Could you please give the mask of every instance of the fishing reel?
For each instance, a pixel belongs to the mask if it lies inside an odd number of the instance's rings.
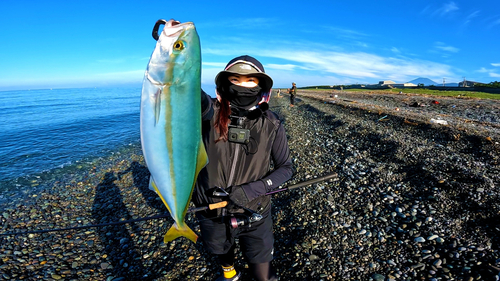
[[[228,212],[228,209],[224,208],[221,211],[222,218],[224,222],[228,224],[231,228],[235,229],[241,226],[246,226],[251,227],[251,223],[257,222],[263,219],[262,215],[250,209],[246,208],[242,206],[237,206],[243,210],[243,213],[232,213]],[[229,197],[229,193],[222,188],[216,187],[213,192],[213,196],[220,197]]]
[[[235,229],[241,226],[246,226],[251,227],[251,224],[258,221],[262,220],[263,216],[257,213],[253,212],[250,216],[242,214],[234,215],[234,214],[230,216],[229,220],[229,224],[231,228]]]

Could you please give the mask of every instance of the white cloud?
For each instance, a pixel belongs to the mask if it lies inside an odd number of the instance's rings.
[[[325,34],[332,37],[339,38],[347,40],[352,40],[356,41],[361,40],[367,37],[370,37],[370,35],[365,33],[353,30],[335,26],[320,26],[317,28],[312,29],[309,25],[306,30],[305,28],[302,32],[309,33],[314,33],[322,35],[320,36],[325,36]]]
[[[292,79],[296,81],[303,81],[309,85],[319,84],[324,85],[328,84],[371,83],[376,83],[381,80],[390,79],[396,82],[406,82],[418,77],[451,77],[455,76],[449,65],[435,62],[404,57],[399,52],[397,57],[386,57],[367,52],[344,52],[336,46],[318,44],[314,42],[300,41],[276,44],[272,42],[251,42],[254,44],[240,44],[246,40],[240,40],[233,42],[225,41],[225,43],[206,47],[203,51],[204,58],[210,61],[210,66],[216,66],[216,62],[224,62],[223,66],[229,59],[242,54],[254,54],[264,65],[267,71],[275,81],[275,86],[280,86],[279,81],[288,81]],[[203,76],[212,80],[221,68],[222,63],[218,63],[219,67],[210,75],[205,76],[205,67],[209,65],[204,63]],[[398,52],[398,48],[392,48],[392,52]],[[309,77],[311,80],[304,80],[300,77]],[[458,50],[451,47],[447,51],[454,51]]]
[[[292,70],[296,68],[298,68],[298,66],[293,64],[267,64],[263,67],[265,67],[265,69],[269,69],[286,70]]]
[[[226,29],[243,29],[247,30],[249,29],[266,28],[270,28],[274,27],[279,23],[276,19],[272,18],[257,18],[249,17],[251,18],[233,17],[228,17],[224,18],[218,18],[217,21],[206,22],[197,24],[197,29],[200,30],[210,28],[219,28],[222,26]]]
[[[110,58],[98,59],[94,62],[96,62],[100,64],[120,64],[129,62],[133,62],[140,61],[141,63],[144,61],[149,61],[150,57],[129,56],[126,56],[124,57]]]
[[[495,73],[495,69],[488,69],[484,67],[481,67],[480,69],[475,72],[483,73],[487,73],[489,77],[500,77],[500,74],[496,72]],[[498,64],[492,63],[493,66],[500,66],[500,64]]]
[[[431,7],[432,6],[428,5],[419,13],[422,14],[427,14],[428,12],[431,8]]]
[[[356,45],[362,47],[367,48],[370,46],[366,43],[362,42],[356,42]]]
[[[441,16],[445,16],[455,11],[459,10],[459,9],[455,2],[451,1],[452,2],[445,3],[433,13],[438,14]]]
[[[142,79],[143,75],[144,77],[145,70],[133,70],[129,71],[113,72],[102,73],[98,73],[94,75],[102,77],[118,78],[121,80],[126,79],[130,77],[135,77],[133,78],[139,77]]]
[[[459,49],[455,47],[449,46],[437,46],[437,48],[445,51],[456,53],[460,50]]]
[[[335,74],[342,76],[358,78],[383,78],[392,73],[401,73],[407,75],[418,75],[433,74],[440,75],[449,74],[449,67],[444,65],[425,61],[420,61],[408,59],[391,58],[387,58],[376,55],[361,52],[355,53],[325,52],[294,52],[294,54],[286,51],[279,51],[281,52],[265,53],[264,55],[288,60],[303,64],[304,68],[314,71],[325,72]]]
[[[468,25],[473,19],[479,15],[479,11],[475,11],[473,12],[467,16],[463,24],[466,25]]]
[[[491,28],[497,25],[500,25],[500,19],[498,19],[490,23],[489,28]]]
[[[205,66],[211,66],[220,68],[224,68],[225,67],[227,63],[215,62],[202,62],[202,65]]]
[[[32,77],[12,82],[13,81],[3,81],[0,78],[0,86],[15,86],[16,83],[21,84],[26,88],[50,88],[75,87],[102,86],[118,84],[138,84],[142,81],[144,74],[144,70],[132,70],[132,71],[97,73],[87,73],[84,75],[80,75],[70,72],[63,76],[46,76]]]
[[[433,5],[432,4],[425,7],[420,13],[421,14],[428,14],[433,17],[439,16],[441,17],[445,17],[449,16],[453,14],[453,12],[458,11],[459,9],[456,3],[452,1],[449,2],[445,3],[444,3],[439,7],[437,8]]]
[[[311,73],[301,74],[285,71],[276,70],[271,73],[273,79],[275,88],[290,88],[292,81],[296,83],[298,87],[310,86],[327,85],[331,85],[350,84],[362,82],[362,81],[354,79],[347,79],[329,75],[319,75],[315,73]]]
[[[126,60],[122,58],[118,58],[120,59],[103,59],[97,60],[98,63],[111,64],[117,64],[124,63]]]
[[[434,47],[440,50],[452,53],[458,53],[459,51],[459,49],[455,47],[446,45],[444,43],[440,42],[436,42]]]

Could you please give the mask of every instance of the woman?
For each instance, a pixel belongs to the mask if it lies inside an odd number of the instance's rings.
[[[240,275],[234,268],[235,237],[239,239],[240,247],[256,280],[278,280],[271,265],[274,238],[272,230],[271,199],[266,193],[276,188],[292,177],[292,167],[288,145],[284,128],[275,114],[267,110],[273,80],[265,72],[261,63],[251,56],[240,56],[230,61],[225,68],[215,78],[217,98],[213,100],[202,91],[203,131],[203,139],[210,163],[200,172],[193,195],[193,201],[198,207],[222,201],[229,201],[227,208],[196,213],[199,219],[203,243],[210,252],[217,255],[223,269],[223,276],[216,280],[238,280]]]

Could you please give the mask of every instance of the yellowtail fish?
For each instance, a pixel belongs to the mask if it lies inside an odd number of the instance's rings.
[[[170,242],[181,235],[196,243],[197,236],[187,225],[184,220],[199,171],[209,162],[201,137],[201,55],[199,38],[194,24],[190,22],[182,23],[172,20],[168,21],[158,20],[153,31],[153,36],[157,41],[144,76],[141,100],[141,112],[140,119],[142,148],[146,163],[151,175],[150,182],[150,188],[156,191],[168,209],[175,223],[164,236],[164,242]],[[158,35],[158,28],[164,24],[163,30]]]

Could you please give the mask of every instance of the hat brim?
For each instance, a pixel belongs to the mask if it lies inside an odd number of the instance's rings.
[[[273,81],[271,77],[265,73],[261,72],[251,72],[243,74],[244,73],[237,73],[229,71],[220,71],[215,78],[215,82],[217,86],[222,85],[223,79],[228,79],[228,76],[233,75],[243,75],[257,77],[259,80],[259,86],[262,88],[263,92],[270,92],[270,89],[271,91],[273,85]]]

